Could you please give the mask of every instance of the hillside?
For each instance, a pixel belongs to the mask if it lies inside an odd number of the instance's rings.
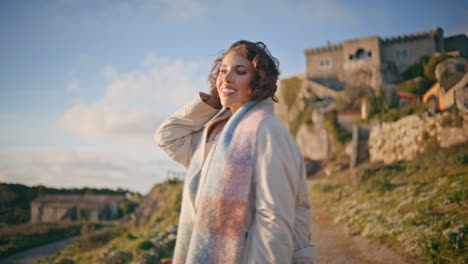
[[[82,234],[74,243],[52,257],[36,263],[51,264],[74,263],[78,264],[93,263],[110,263],[114,264],[135,263],[163,263],[170,261],[175,243],[176,233],[181,201],[182,182],[175,180],[169,180],[167,182],[155,185],[149,194],[144,197],[140,205],[133,214],[121,220],[117,228],[97,231],[89,230],[82,230]]]
[[[312,200],[334,217],[334,221],[346,223],[350,234],[364,236],[381,242],[399,252],[432,263],[462,263],[468,257],[465,251],[468,228],[466,224],[468,195],[465,185],[468,179],[468,143],[450,148],[441,149],[434,147],[416,160],[385,165],[381,163],[365,163],[352,171],[336,165],[340,158],[327,164],[335,168],[331,174],[312,179],[314,183],[310,190]],[[123,219],[117,228],[99,231],[83,230],[83,235],[73,244],[53,257],[36,263],[169,263],[175,242],[178,218],[180,210],[182,183],[177,181],[169,181],[155,186],[132,215]],[[324,170],[330,169],[326,165]]]
[[[328,176],[321,176],[315,180],[311,190],[311,199],[317,202],[331,214],[336,222],[343,222],[349,225],[350,234],[363,236],[378,240],[397,250],[409,255],[424,259],[431,263],[463,263],[468,257],[466,249],[467,245],[468,226],[466,221],[468,214],[468,191],[466,187],[468,179],[468,142],[446,149],[433,147],[427,150],[424,155],[412,161],[396,162],[386,165],[382,163],[364,163],[354,170],[342,169],[334,172]]]

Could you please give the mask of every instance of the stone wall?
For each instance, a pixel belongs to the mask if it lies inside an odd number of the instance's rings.
[[[441,147],[449,147],[456,144],[462,143],[468,140],[468,111],[456,113],[446,112],[435,116],[419,115],[411,115],[395,122],[382,123],[376,122],[371,125],[369,140],[369,153],[371,161],[382,161],[389,163],[399,160],[412,160],[425,150],[429,143],[433,143],[437,144]]]

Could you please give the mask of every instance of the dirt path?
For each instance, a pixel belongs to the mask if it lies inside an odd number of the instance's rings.
[[[316,246],[317,255],[315,264],[404,264],[408,263],[415,264],[425,263],[418,260],[403,256],[384,246],[376,242],[360,236],[350,236],[346,231],[346,226],[342,224],[338,224],[334,223],[332,218],[326,214],[324,210],[320,208],[312,200],[312,215],[311,219],[312,227],[312,238],[311,243]]]
[[[0,259],[0,264],[27,264],[52,255],[61,250],[73,242],[74,238],[69,239],[60,241],[52,243],[42,246],[28,250],[12,255],[5,259]]]

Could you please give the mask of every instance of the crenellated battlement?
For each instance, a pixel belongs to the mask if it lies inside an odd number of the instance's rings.
[[[438,35],[443,36],[443,32],[441,28],[434,28],[433,30],[407,34],[399,35],[380,39],[383,46],[384,45],[388,45],[406,42],[423,39],[429,39],[433,38]],[[337,43],[339,44],[328,45],[315,48],[307,49],[303,52],[306,56],[310,55],[314,55],[332,52],[339,51],[343,50],[343,43]]]
[[[304,52],[306,56],[308,55],[325,53],[342,50],[343,48],[343,44],[339,43],[341,44],[336,44],[324,46],[316,48],[308,49],[304,51]]]
[[[395,36],[389,37],[382,39],[382,44],[384,45],[400,43],[406,42],[423,39],[427,39],[434,38],[437,34],[441,34],[442,33],[442,29],[438,28],[436,28],[429,31],[419,32],[410,34],[406,34]]]
[[[388,37],[375,35],[345,40],[340,43],[329,44],[304,50],[307,66],[307,77],[313,80],[335,79],[339,81],[341,87],[341,83],[351,86],[367,86],[377,90],[384,84],[398,81],[401,73],[424,56],[432,56],[436,54],[454,51],[459,51],[460,56],[468,58],[468,39],[465,34],[462,34],[447,38],[444,37],[444,33],[441,28],[437,27],[430,30],[408,34],[404,34]],[[339,89],[334,83],[326,83],[334,89]]]

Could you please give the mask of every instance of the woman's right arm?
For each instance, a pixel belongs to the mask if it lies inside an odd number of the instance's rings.
[[[200,93],[187,105],[177,111],[165,121],[162,124],[155,134],[154,139],[157,145],[163,149],[171,158],[180,163],[187,168],[189,165],[193,154],[200,142],[204,125],[215,115],[220,111],[216,108],[218,105],[213,104],[210,95],[204,93]]]

